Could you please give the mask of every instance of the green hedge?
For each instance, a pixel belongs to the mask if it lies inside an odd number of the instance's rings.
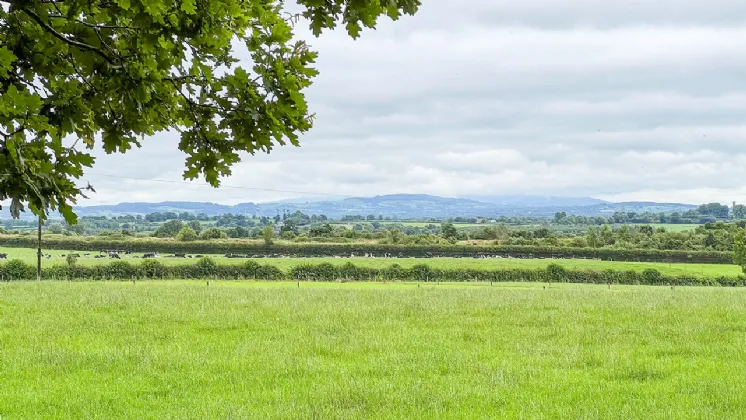
[[[251,256],[273,256],[282,255],[298,257],[319,257],[339,255],[343,256],[372,254],[376,256],[389,255],[395,257],[477,257],[481,255],[493,255],[518,258],[562,258],[597,259],[610,261],[669,262],[694,263],[733,264],[733,253],[714,251],[682,251],[635,249],[607,249],[518,246],[431,245],[338,244],[279,244],[267,246],[262,243],[233,240],[178,242],[173,240],[151,239],[112,240],[95,237],[60,237],[44,238],[43,249],[90,251],[98,251],[104,249],[119,249],[137,252],[149,252],[201,254],[243,254]],[[29,248],[36,248],[34,237],[13,235],[0,235],[0,247]]]
[[[737,286],[746,286],[746,277],[723,277],[703,278],[691,276],[667,276],[654,269],[648,269],[642,272],[606,270],[602,271],[568,270],[553,263],[544,269],[513,269],[491,270],[469,269],[434,269],[425,264],[416,265],[410,268],[404,268],[396,264],[380,269],[354,266],[351,262],[337,267],[329,263],[315,264],[302,264],[285,271],[271,265],[261,265],[254,261],[231,265],[216,264],[209,258],[202,258],[197,263],[188,265],[165,265],[156,260],[145,260],[135,264],[124,261],[115,261],[105,265],[87,266],[56,265],[42,269],[42,278],[46,280],[119,280],[142,279],[231,279],[330,281],[410,281],[431,282],[444,281],[467,282],[533,282],[642,285]],[[36,279],[35,267],[18,260],[0,264],[0,277],[3,281],[30,280]]]

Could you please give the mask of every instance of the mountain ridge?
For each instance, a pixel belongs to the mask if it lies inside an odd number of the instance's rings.
[[[371,197],[353,197],[336,200],[303,202],[299,199],[260,203],[247,202],[231,205],[207,202],[177,201],[167,201],[154,203],[140,202],[126,202],[113,205],[79,206],[74,209],[81,216],[141,214],[172,211],[204,213],[211,215],[230,213],[272,216],[286,211],[290,212],[299,211],[309,214],[324,214],[333,218],[339,218],[346,215],[379,215],[402,219],[417,218],[524,216],[549,217],[560,211],[572,214],[591,216],[607,215],[615,211],[640,212],[648,211],[659,212],[683,212],[698,206],[680,203],[634,202],[615,203],[588,197],[500,196],[480,196],[490,198],[492,202],[463,197],[445,197],[423,194],[391,194]]]

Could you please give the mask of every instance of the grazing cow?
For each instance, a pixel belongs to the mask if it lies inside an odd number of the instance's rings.
[[[90,257],[90,253],[87,253],[83,254],[84,258],[88,258]]]
[[[234,259],[237,258],[248,258],[248,255],[240,254],[226,254],[225,257],[228,258]]]
[[[75,253],[71,254],[71,255],[76,258],[80,258],[80,254],[76,253]]]
[[[186,255],[183,253],[175,253],[173,256],[173,258],[186,258]]]
[[[95,259],[99,259],[104,258],[106,257],[103,255],[98,255],[94,256]]]
[[[198,254],[194,256],[196,257],[194,258],[201,258],[204,256],[200,254]]]
[[[7,253],[0,253],[0,259],[7,259],[8,255]]]
[[[117,259],[121,259],[119,255],[120,254],[114,253],[110,253],[109,256],[110,258]]]
[[[153,252],[149,253],[143,253],[145,254],[141,257],[144,258],[155,258],[159,255],[157,253]]]

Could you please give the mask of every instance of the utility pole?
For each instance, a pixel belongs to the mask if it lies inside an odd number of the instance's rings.
[[[41,270],[42,250],[41,246],[42,242],[42,217],[43,216],[39,215],[38,222],[38,238],[37,261],[37,281],[41,281]]]

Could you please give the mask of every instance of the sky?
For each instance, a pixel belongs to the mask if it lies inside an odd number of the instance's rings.
[[[359,40],[351,40],[342,29],[313,38],[305,27],[296,27],[297,37],[306,39],[319,54],[319,75],[307,93],[311,110],[318,116],[313,130],[301,138],[301,147],[277,147],[270,155],[247,155],[222,185],[241,188],[212,189],[203,183],[170,183],[119,178],[124,177],[180,181],[184,157],[177,149],[178,134],[165,132],[144,140],[142,149],[120,155],[99,154],[97,164],[86,178],[99,191],[80,205],[109,204],[127,201],[189,200],[230,204],[304,197],[328,198],[403,193],[422,193],[445,196],[512,194],[590,196],[615,201],[642,200],[694,203],[746,201],[746,19],[746,2],[738,0],[634,0],[611,2],[604,0],[424,0],[419,13],[396,22],[382,20],[376,30],[365,30]]]

